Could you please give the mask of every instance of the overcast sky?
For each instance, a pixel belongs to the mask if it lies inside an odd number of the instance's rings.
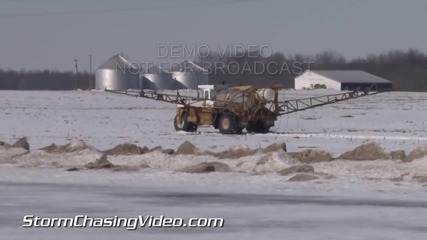
[[[392,49],[401,49],[416,48],[427,53],[427,0],[297,0],[293,1],[277,0],[261,0],[257,1],[233,0],[227,1],[219,0],[28,0],[0,0],[0,69],[34,69],[73,70],[74,64],[73,59],[79,59],[79,69],[89,69],[89,54],[93,55],[94,68],[100,65],[112,55],[122,52],[128,55],[133,61],[151,61],[157,58],[159,45],[167,46],[184,44],[188,47],[206,45],[214,49],[219,46],[248,45],[270,45],[273,50],[287,54],[302,53],[314,53],[324,50],[334,50],[341,53],[348,58],[363,57],[370,53],[379,53]]]

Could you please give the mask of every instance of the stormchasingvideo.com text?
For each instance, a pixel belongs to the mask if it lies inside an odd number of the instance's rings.
[[[22,227],[29,228],[124,228],[128,230],[135,230],[139,228],[220,228],[224,227],[224,218],[190,218],[186,219],[182,218],[176,218],[166,217],[162,215],[158,216],[145,215],[147,216],[140,215],[136,217],[121,217],[117,216],[111,217],[93,217],[86,215],[77,215],[73,217],[43,217],[32,215],[25,215],[23,218],[23,223]]]

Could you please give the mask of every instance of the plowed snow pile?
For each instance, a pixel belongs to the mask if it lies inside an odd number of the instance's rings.
[[[28,153],[30,147],[26,137],[25,137],[21,139],[20,139],[16,142],[14,144],[10,144],[6,142],[2,141],[0,141],[0,164],[12,164],[16,163],[16,158],[21,156],[24,154]]]
[[[422,157],[425,161],[427,154],[427,145],[423,146],[421,146],[416,148],[412,151],[410,152],[408,156],[404,158],[404,161],[407,162],[411,162],[417,159],[422,159]]]
[[[377,143],[373,142],[369,142],[358,147],[351,151],[343,153],[339,158],[341,159],[352,160],[369,160],[388,159],[390,156],[390,154],[386,153]]]
[[[149,150],[144,147],[142,148],[134,144],[126,143],[122,144],[120,144],[111,149],[105,151],[105,154],[110,155],[129,155],[142,154],[148,151]]]
[[[83,141],[75,141],[65,145],[60,145],[52,144],[46,147],[39,149],[47,153],[64,153],[79,152],[85,150],[93,150],[97,151],[95,148],[89,145],[88,145]]]
[[[65,145],[58,145],[54,144],[37,150],[29,151],[22,146],[14,146],[3,142],[0,146],[0,164],[15,164],[22,167],[32,167],[47,166],[65,168],[69,170],[108,169],[119,171],[133,171],[141,169],[149,169],[149,171],[169,171],[185,173],[233,172],[251,174],[277,174],[285,177],[292,181],[309,181],[317,179],[329,179],[335,176],[354,177],[369,179],[389,179],[394,181],[413,180],[420,182],[427,177],[427,146],[419,146],[403,159],[392,158],[391,154],[383,150],[377,143],[368,142],[334,158],[334,154],[319,150],[304,150],[300,152],[286,153],[286,144],[282,143],[273,144],[266,148],[252,149],[245,145],[233,146],[223,152],[215,152],[199,149],[190,142],[184,142],[173,155],[173,151],[165,151],[160,147],[149,149],[126,143],[105,151],[101,151],[81,141],[75,141]]]

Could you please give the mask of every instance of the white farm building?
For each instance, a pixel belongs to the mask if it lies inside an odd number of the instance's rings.
[[[392,87],[392,82],[377,76],[364,71],[356,70],[309,70],[295,78],[295,89],[306,89],[325,88],[339,90],[345,90],[368,89],[376,90],[379,89],[387,89]]]

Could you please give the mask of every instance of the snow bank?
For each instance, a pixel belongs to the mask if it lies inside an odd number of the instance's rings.
[[[64,168],[69,170],[96,169],[110,168],[116,171],[134,171],[142,169],[149,169],[149,171],[162,171],[190,173],[228,172],[261,175],[259,174],[281,175],[292,181],[300,181],[298,175],[303,179],[311,180],[318,179],[327,179],[333,176],[352,177],[364,179],[391,179],[395,181],[412,180],[427,179],[427,171],[426,146],[417,147],[403,160],[392,158],[390,154],[384,151],[378,144],[370,142],[357,147],[352,151],[341,154],[338,158],[334,158],[332,153],[320,150],[304,150],[300,152],[288,153],[284,151],[286,144],[281,143],[273,144],[266,148],[260,148],[252,149],[246,145],[232,146],[224,151],[214,152],[207,150],[199,149],[190,142],[185,142],[175,151],[164,151],[160,146],[153,149],[142,148],[132,144],[122,144],[112,149],[105,151],[101,151],[83,141],[74,141],[68,144],[62,145],[53,144],[47,147],[33,151],[27,151],[22,148],[14,148],[7,145],[0,146],[0,164],[13,164],[23,167],[35,167],[46,166]],[[306,176],[308,173],[315,177]]]
[[[420,159],[426,160],[427,154],[427,145],[426,145],[415,148],[413,151],[412,150],[409,154],[409,155],[404,158],[404,161],[407,162],[411,162],[415,160]]]
[[[78,140],[65,145],[58,145],[54,144],[54,143],[46,147],[41,148],[40,150],[45,152],[48,153],[54,153],[58,154],[61,153],[65,153],[78,152],[83,150],[90,149],[88,150],[99,151],[95,148],[87,144],[84,141]]]
[[[341,159],[354,160],[369,160],[388,159],[390,156],[390,154],[385,152],[383,148],[382,148],[375,142],[368,142],[354,149],[354,150],[343,153],[339,158]]]
[[[0,164],[16,164],[16,158],[28,152],[27,150],[20,148],[14,148],[3,146],[0,145]]]

